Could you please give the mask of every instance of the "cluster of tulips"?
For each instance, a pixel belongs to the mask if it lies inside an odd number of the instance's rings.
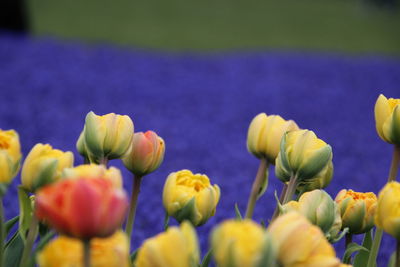
[[[134,133],[134,127],[131,118],[113,113],[99,116],[90,111],[86,117],[83,130],[77,141],[77,150],[84,158],[85,164],[75,167],[73,153],[54,149],[48,144],[38,144],[33,147],[22,164],[19,137],[14,130],[0,131],[0,197],[4,196],[11,181],[21,169],[21,183],[18,188],[20,211],[18,216],[6,221],[3,214],[3,206],[0,200],[0,266],[78,267],[122,267],[126,266],[147,267],[206,267],[213,260],[218,267],[375,267],[383,230],[397,239],[397,247],[388,265],[400,267],[400,185],[396,180],[400,159],[400,99],[388,99],[380,94],[375,105],[376,130],[381,138],[395,147],[388,181],[377,197],[373,192],[363,193],[345,189],[341,190],[334,199],[323,190],[331,181],[333,175],[332,148],[312,131],[299,128],[295,122],[276,115],[259,114],[251,122],[248,130],[247,149],[261,161],[250,192],[246,211],[243,217],[236,205],[236,218],[228,219],[215,226],[210,235],[210,248],[204,257],[200,256],[196,227],[205,224],[215,213],[220,197],[220,187],[212,184],[206,175],[184,170],[171,173],[166,179],[162,197],[166,214],[165,231],[144,241],[137,250],[130,250],[130,241],[133,231],[137,202],[143,177],[156,170],[162,163],[165,151],[165,144],[162,138],[152,131]],[[276,208],[269,221],[269,225],[251,220],[257,200],[267,191],[269,165],[274,165],[275,175],[284,183],[280,196],[276,195]],[[121,159],[124,165],[133,175],[133,185],[130,200],[123,188],[123,180],[119,169],[110,166],[110,160]],[[340,260],[332,245],[343,238],[347,249]],[[352,235],[364,235],[362,245],[352,241]],[[175,218],[180,226],[169,226],[169,217]],[[13,226],[18,223],[18,228],[13,234]]]

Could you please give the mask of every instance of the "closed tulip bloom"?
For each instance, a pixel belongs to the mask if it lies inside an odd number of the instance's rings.
[[[298,181],[310,180],[317,177],[322,171],[327,171],[332,160],[332,150],[330,146],[316,136],[313,131],[305,130],[299,130],[286,133],[283,137],[281,143],[280,151],[276,161],[275,175],[283,181],[287,181],[292,177],[297,177]]]
[[[183,222],[180,227],[169,227],[168,230],[144,241],[138,252],[134,266],[139,267],[193,267],[198,266],[200,258],[197,235],[191,224],[187,222]]]
[[[314,177],[313,178],[301,181],[297,187],[297,190],[300,194],[306,192],[312,191],[316,189],[322,189],[327,187],[330,183],[332,179],[333,175],[333,164],[331,160],[326,167],[319,173]],[[286,182],[288,181],[283,181]]]
[[[275,160],[279,152],[280,146],[280,142],[284,134],[289,131],[297,130],[299,129],[296,123],[292,120],[285,120],[281,117],[277,115],[272,115],[268,116],[264,113],[260,113],[254,118],[250,124],[248,131],[247,142],[247,150],[259,158],[266,157],[270,164],[275,164]]]
[[[266,266],[271,267],[276,266],[275,249],[271,242],[271,239],[269,235],[261,226],[250,220],[246,219],[241,221],[237,220],[228,220],[215,227],[211,236],[211,244],[214,257],[218,267],[257,267]]]
[[[336,210],[336,204],[329,195],[325,191],[321,190],[312,190],[314,191],[304,193],[299,199],[298,201],[291,201],[284,205],[283,209],[287,211],[294,210],[298,212],[304,216],[313,224],[319,227],[325,234],[329,232],[334,224],[336,218],[335,214]]]
[[[82,179],[66,179],[47,186],[38,191],[36,195],[36,214],[39,220],[44,221],[61,233],[69,236],[86,240],[96,237],[108,237],[120,228],[125,217],[128,205],[128,201],[125,192],[121,189],[115,188],[110,180],[102,178]]]
[[[376,128],[379,136],[385,141],[392,144],[400,145],[400,99],[395,99],[391,98],[387,99],[384,95],[380,94],[376,102],[375,107],[375,114]]]
[[[115,167],[111,167],[107,169],[104,165],[90,164],[84,164],[71,168],[67,168],[63,170],[62,175],[63,178],[102,178],[109,179],[116,188],[122,188],[122,178],[121,171]]]
[[[32,192],[45,185],[57,181],[61,176],[63,169],[73,167],[74,157],[71,151],[64,152],[57,149],[53,149],[51,145],[38,143],[34,146],[27,156],[23,164],[21,176],[22,186],[28,191]]]
[[[127,235],[122,231],[118,231],[111,236],[106,238],[95,238],[90,241],[90,261],[92,267],[130,267],[129,256],[129,247]],[[38,253],[37,260],[39,267],[83,267],[83,254],[82,256],[83,246],[81,240],[64,236],[60,236],[50,242]]]
[[[9,130],[5,131],[0,129],[0,183],[8,184],[17,174],[19,170],[22,155],[21,153],[20,146],[19,137],[17,132],[13,130]]]
[[[101,116],[96,115],[94,112],[89,112],[86,117],[83,133],[83,138],[78,139],[77,147],[80,153],[87,153],[98,161],[105,158],[112,159],[120,158],[126,154],[129,150],[134,132],[134,126],[132,121],[128,115],[119,115],[111,113]],[[87,152],[83,152],[85,148]],[[84,144],[82,143],[84,139]]]
[[[374,218],[377,205],[377,199],[376,195],[372,192],[365,193],[355,192],[353,190],[349,190],[343,189],[338,194],[335,199],[342,217],[342,228],[349,227],[349,233],[354,234],[359,234],[364,233],[370,230],[374,225]]]
[[[164,140],[160,137],[153,131],[148,131],[144,133],[140,132],[134,134],[132,143],[132,147],[129,153],[123,158],[123,162],[126,168],[134,174],[139,176],[143,176],[154,171],[159,167],[163,160],[165,151],[165,145]]]
[[[273,243],[277,246],[278,260],[282,267],[340,267],[340,260],[336,258],[335,250],[332,246],[326,239],[320,228],[313,225],[304,217],[300,214],[296,212],[290,212],[281,216],[280,216],[271,223],[267,230],[271,235]]]
[[[400,183],[396,182],[390,182],[381,190],[379,194],[378,201],[375,218],[375,222],[376,226],[382,229],[394,237],[398,240],[400,240],[400,208],[399,210],[400,202]]]
[[[208,176],[201,174],[194,174],[188,170],[182,170],[180,171],[171,173],[167,178],[164,186],[163,195],[163,201],[164,207],[168,215],[174,217],[178,222],[182,222],[184,220],[188,220],[196,226],[204,224],[209,218],[215,214],[217,204],[218,204],[220,196],[220,188],[216,185],[211,185]]]

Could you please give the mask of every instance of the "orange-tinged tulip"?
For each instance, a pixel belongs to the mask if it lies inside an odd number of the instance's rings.
[[[125,157],[123,158],[123,162],[126,168],[136,175],[142,176],[152,172],[158,168],[162,162],[164,157],[165,149],[165,145],[164,140],[160,137],[153,131],[148,131],[144,133],[140,132],[134,134],[130,153],[127,153]]]
[[[36,214],[39,220],[43,220],[60,232],[66,235],[86,240],[96,237],[106,237],[111,235],[120,227],[125,217],[128,205],[128,201],[124,191],[114,187],[109,179],[97,178],[91,179],[67,179],[42,188],[36,195]]]

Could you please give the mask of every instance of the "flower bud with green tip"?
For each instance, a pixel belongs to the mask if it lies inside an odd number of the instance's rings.
[[[22,157],[20,146],[19,136],[17,132],[13,130],[7,130],[5,131],[0,129],[0,184],[7,186],[17,174],[20,168],[21,157]]]
[[[174,217],[179,223],[185,220],[189,220],[193,225],[198,226],[206,223],[209,218],[215,214],[217,205],[220,197],[220,190],[218,185],[211,185],[208,176],[201,174],[194,174],[188,170],[183,170],[171,173],[166,180],[163,191],[163,205],[168,215]]]
[[[400,99],[395,99],[391,98],[387,99],[384,95],[380,94],[376,102],[375,107],[375,112],[376,130],[383,141],[393,144],[400,145]]]

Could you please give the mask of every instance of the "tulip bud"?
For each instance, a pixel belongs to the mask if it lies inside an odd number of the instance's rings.
[[[129,256],[129,245],[127,235],[122,231],[118,231],[111,236],[106,238],[93,238],[90,243],[91,266],[96,267],[130,267]],[[50,242],[38,253],[37,260],[39,267],[52,267],[69,266],[82,267],[83,249],[81,240],[64,236],[60,236]]]
[[[377,199],[376,195],[372,192],[364,193],[354,192],[353,190],[349,190],[343,189],[338,194],[335,199],[342,217],[342,228],[349,228],[349,234],[359,234],[364,233],[370,230],[374,225],[374,219],[377,203]]]
[[[286,121],[281,117],[277,115],[272,115],[268,116],[264,113],[260,113],[253,119],[248,129],[247,146],[248,151],[255,155],[255,156],[259,158],[266,157],[270,164],[274,164],[280,148],[279,145],[283,135],[287,132],[299,129],[297,125],[294,121],[290,120]]]
[[[330,243],[334,243],[340,240],[342,237],[344,233],[343,231],[340,235],[340,232],[342,228],[342,221],[340,211],[337,204],[335,206],[335,219],[333,224],[331,228],[326,235],[326,237]]]
[[[296,212],[290,212],[281,216],[280,216],[271,223],[267,230],[270,234],[273,242],[277,248],[278,261],[281,265],[279,266],[313,266],[336,267],[340,267],[340,260],[336,258],[335,251],[326,239],[320,228],[313,225],[304,217],[300,214]]]
[[[84,155],[88,154],[97,161],[105,158],[110,159],[114,159],[122,157],[125,153],[129,152],[134,132],[134,126],[132,120],[127,116],[118,115],[111,113],[101,116],[96,115],[94,112],[89,112],[86,117],[83,133],[83,141],[80,137],[77,143],[78,152]]]
[[[9,184],[11,181],[17,174],[19,170],[22,154],[21,156],[19,137],[17,132],[13,130],[4,131],[0,129],[0,184]]]
[[[138,176],[143,176],[152,172],[158,168],[162,162],[164,157],[165,147],[164,140],[160,137],[153,131],[148,131],[145,133],[140,132],[134,134],[132,143],[132,147],[129,153],[125,155],[123,159],[122,159],[125,166],[128,169],[134,174]]]
[[[288,181],[292,177],[297,177],[298,181],[310,180],[320,176],[322,171],[329,172],[327,169],[332,160],[332,150],[330,146],[316,136],[313,131],[305,130],[299,130],[286,133],[281,140],[280,151],[276,160],[276,164],[275,173],[278,178],[283,181]]]
[[[63,178],[102,178],[109,179],[116,188],[122,188],[122,176],[120,170],[114,167],[107,168],[102,165],[90,164],[85,164],[72,168],[67,168],[63,170],[62,175]]]
[[[400,240],[400,211],[398,207],[400,207],[400,183],[396,182],[388,182],[380,192],[378,198],[376,213],[375,218],[375,223],[377,227],[382,229],[394,237],[398,240]]]
[[[295,210],[304,216],[313,224],[319,227],[325,234],[329,232],[334,224],[336,217],[335,218],[336,205],[330,196],[325,191],[321,190],[312,190],[314,191],[304,193],[299,199],[298,201],[291,201],[284,205],[283,206],[283,210],[288,211]]]
[[[217,204],[218,204],[220,196],[220,188],[216,185],[211,185],[209,179],[206,175],[198,174],[194,174],[188,170],[183,170],[171,173],[166,180],[163,191],[163,205],[168,215],[174,217],[178,222],[182,222],[184,220],[188,220],[196,226],[204,224],[209,218],[215,214]]]
[[[400,99],[395,99],[391,98],[387,99],[384,95],[380,94],[376,102],[375,107],[375,114],[376,128],[379,136],[386,142],[393,144],[400,145]]]
[[[251,267],[266,266],[271,267],[276,266],[275,248],[272,243],[270,235],[264,231],[263,227],[248,219],[240,221],[236,220],[228,220],[215,227],[211,236],[211,244],[214,257],[218,267]]]
[[[69,151],[65,152],[57,149],[53,149],[48,143],[44,145],[40,143],[34,146],[27,156],[23,164],[22,171],[21,175],[22,185],[25,189],[31,192],[35,191],[39,188],[47,184],[57,181],[60,177],[63,169],[72,167],[74,159],[72,152]]]
[[[138,252],[134,266],[137,267],[187,267],[198,266],[200,258],[198,243],[196,232],[189,222],[183,222],[180,227],[169,227],[167,231],[159,234],[156,236],[145,240]]]
[[[36,195],[36,215],[39,220],[43,220],[58,231],[63,234],[84,240],[88,240],[95,237],[107,237],[114,233],[121,226],[126,214],[128,203],[127,197],[125,193],[122,189],[115,188],[110,180],[101,178],[93,178],[91,179],[66,179],[42,188]]]

